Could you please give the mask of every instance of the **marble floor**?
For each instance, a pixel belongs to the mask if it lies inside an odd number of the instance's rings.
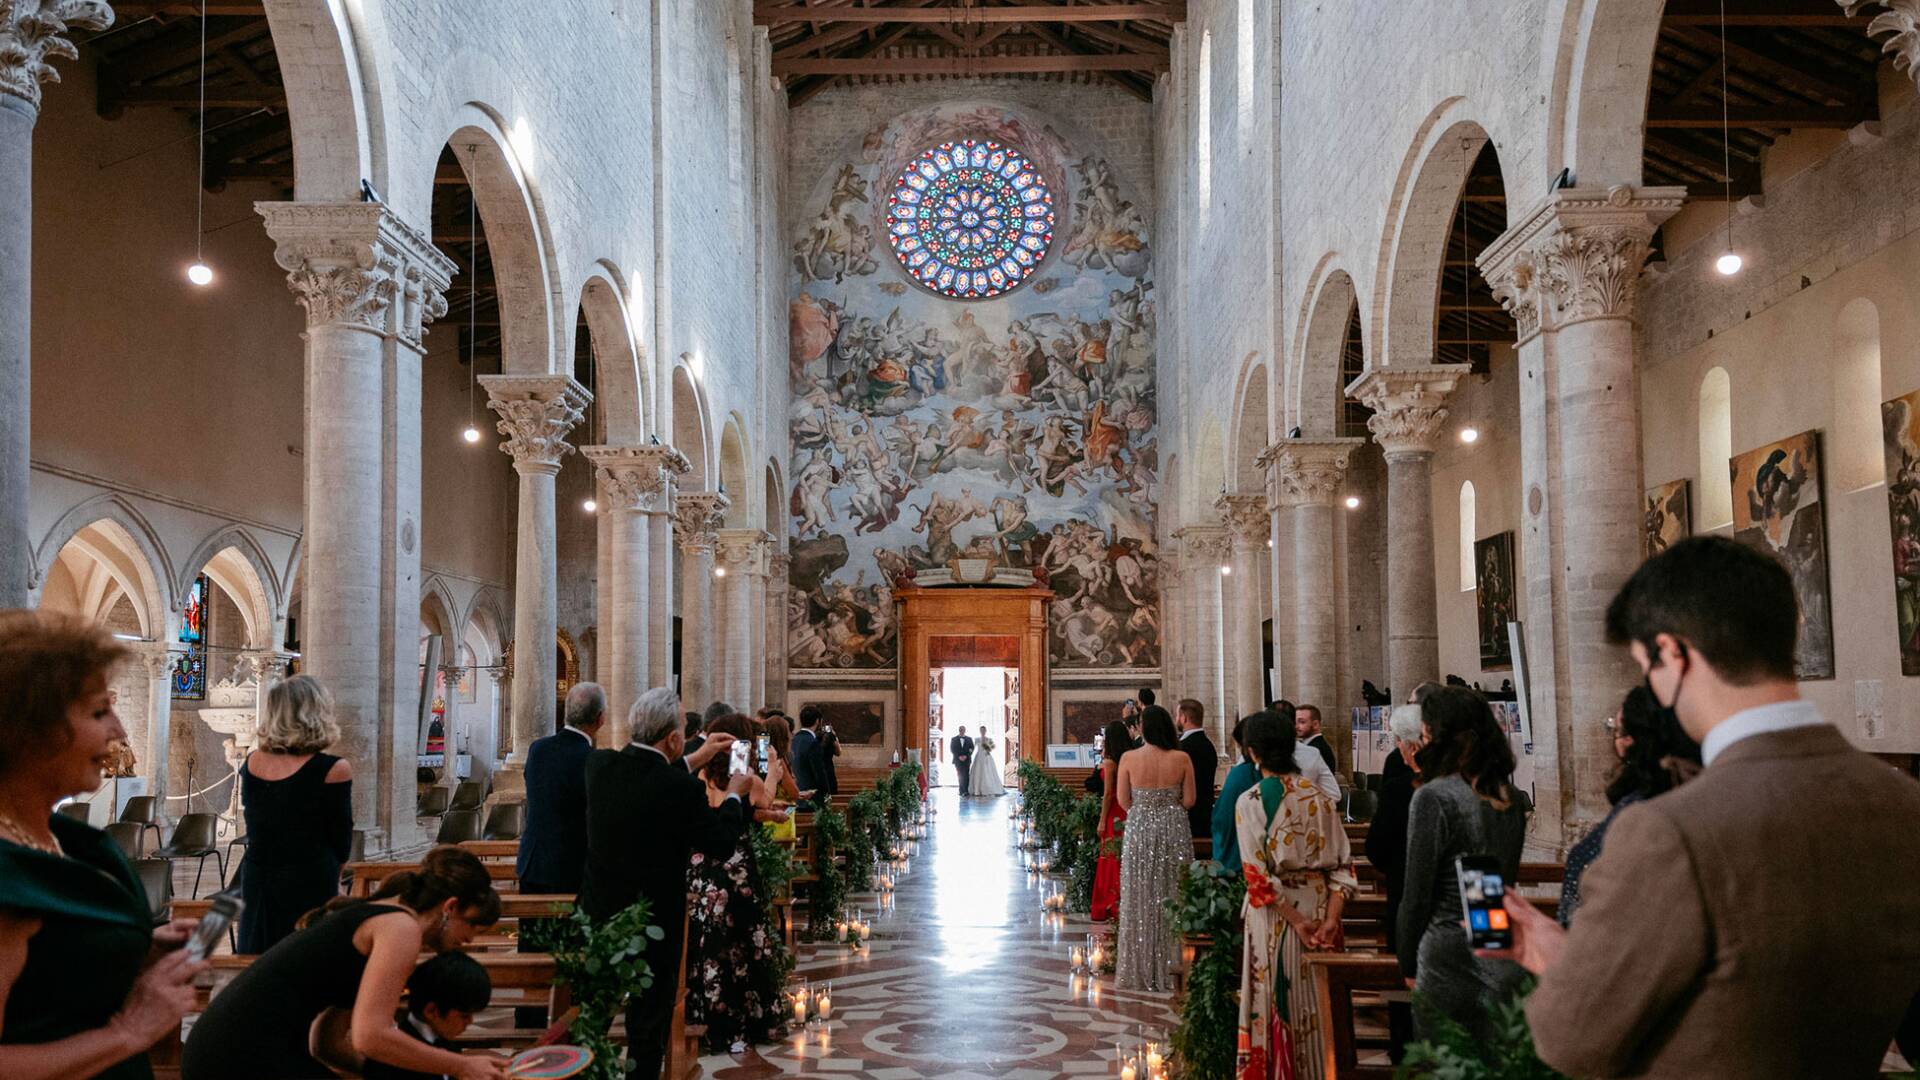
[[[961,800],[952,787],[935,787],[928,839],[919,842],[887,905],[871,894],[854,898],[873,924],[870,947],[857,953],[845,946],[801,945],[796,979],[831,987],[832,1019],[825,1027],[760,1050],[765,1062],[742,1064],[723,1054],[702,1060],[706,1076],[735,1080],[790,1074],[904,1080],[940,1077],[1038,1078],[1117,1075],[1116,1046],[1136,1047],[1142,1038],[1162,1042],[1173,1023],[1169,995],[1115,991],[1112,976],[1074,976],[1069,953],[1097,928],[1082,916],[1047,916],[1041,909],[1043,895],[1064,888],[1064,879],[1041,879],[1025,870],[1009,813],[1018,796]]]

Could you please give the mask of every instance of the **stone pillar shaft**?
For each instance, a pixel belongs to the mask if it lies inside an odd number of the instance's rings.
[[[1223,715],[1229,707],[1226,671],[1222,660],[1227,626],[1220,568],[1231,553],[1228,532],[1220,526],[1189,526],[1176,534],[1187,554],[1186,619],[1189,629],[1186,639],[1190,647],[1188,685],[1180,694],[1200,700],[1210,716]]]
[[[784,706],[786,702],[788,653],[786,610],[788,595],[789,556],[777,550],[777,540],[774,551],[768,557],[769,570],[765,590],[764,604],[766,632],[765,665],[765,697],[767,703]]]
[[[657,446],[595,446],[582,449],[597,469],[606,529],[607,578],[601,588],[602,655],[605,659],[604,681],[612,723],[610,745],[617,748],[627,745],[629,710],[648,686],[653,631],[650,596],[653,514],[664,512],[669,496],[669,474],[687,471],[686,459],[671,447]]]
[[[718,532],[715,551],[718,576],[714,579],[716,621],[710,632],[720,668],[714,680],[716,696],[742,711],[750,712],[759,706],[754,689],[754,670],[760,666],[755,650],[755,627],[764,620],[757,616],[755,578],[758,574],[764,534],[757,529],[728,529]]]
[[[1228,565],[1232,571],[1221,583],[1226,634],[1223,645],[1223,663],[1226,679],[1226,692],[1211,728],[1218,729],[1217,746],[1231,727],[1231,719],[1264,708],[1264,643],[1262,633],[1262,591],[1258,576],[1267,569],[1270,522],[1264,495],[1252,493],[1224,493],[1214,502],[1229,531]]]
[[[681,552],[681,698],[686,711],[702,711],[718,698],[721,691],[719,659],[716,655],[715,614],[715,548],[717,533],[731,500],[717,492],[682,493],[676,501],[674,539]],[[728,702],[737,708],[744,707],[738,702]]]

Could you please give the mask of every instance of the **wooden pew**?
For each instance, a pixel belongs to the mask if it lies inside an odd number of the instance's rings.
[[[1374,1051],[1384,1063],[1388,1040],[1382,1035],[1356,1036],[1356,1007],[1385,1007],[1380,995],[1405,991],[1405,985],[1395,958],[1376,954],[1346,952],[1342,953],[1307,953],[1304,966],[1315,997],[1321,1028],[1327,1034],[1323,1044],[1323,1074],[1331,1080],[1391,1080],[1394,1070],[1389,1064],[1360,1064],[1361,1051]]]
[[[483,860],[494,859],[516,859],[519,851],[519,840],[477,840],[461,842],[458,846]]]
[[[345,868],[352,877],[349,895],[363,897],[371,895],[387,877],[403,872],[417,871],[421,864],[414,862],[354,862],[346,864]],[[504,893],[517,888],[517,870],[513,863],[483,862],[496,888]]]

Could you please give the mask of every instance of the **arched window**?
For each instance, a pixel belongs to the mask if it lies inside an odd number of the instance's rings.
[[[1200,223],[1203,227],[1210,217],[1211,187],[1212,64],[1211,31],[1203,32],[1199,55],[1196,94],[1196,191]]]
[[[1856,491],[1884,481],[1884,453],[1880,419],[1881,387],[1881,350],[1878,312],[1872,301],[1857,297],[1841,309],[1837,324],[1837,355],[1833,364],[1833,440],[1828,452],[1833,478],[1840,491]]]
[[[1459,495],[1459,552],[1458,559],[1461,591],[1472,591],[1477,587],[1476,566],[1474,551],[1477,531],[1476,512],[1476,492],[1471,480],[1462,484]]]
[[[1731,524],[1733,519],[1731,475],[1729,469],[1732,447],[1729,376],[1724,369],[1716,366],[1708,371],[1700,384],[1698,414],[1701,531],[1711,531]]]

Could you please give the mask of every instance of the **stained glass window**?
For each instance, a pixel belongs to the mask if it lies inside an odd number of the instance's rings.
[[[172,679],[172,696],[179,699],[201,700],[206,697],[206,657],[209,615],[210,583],[206,575],[200,575],[190,584],[185,600],[179,640],[187,646],[174,668]]]
[[[1055,218],[1052,195],[1035,167],[1017,150],[993,141],[968,139],[942,143],[925,151],[901,172],[889,201],[888,232],[894,252],[909,275],[926,288],[956,299],[984,299],[1015,289],[1043,260],[1052,241]]]

